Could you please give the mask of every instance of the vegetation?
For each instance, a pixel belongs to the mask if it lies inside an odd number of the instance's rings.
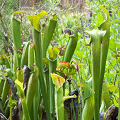
[[[120,38],[119,34],[120,18],[119,1],[113,1],[109,0],[105,2],[101,1],[92,1],[86,0],[86,1],[81,8],[74,10],[74,8],[69,5],[73,3],[69,2],[68,6],[65,5],[61,6],[61,2],[64,3],[64,1],[56,0],[58,1],[43,1],[36,5],[36,8],[29,10],[20,10],[20,1],[14,4],[14,0],[9,0],[0,2],[1,7],[0,10],[0,22],[1,34],[0,41],[2,49],[0,47],[0,119],[7,120],[7,119],[14,120],[87,120],[120,120],[120,47]],[[9,9],[13,6],[13,9]]]

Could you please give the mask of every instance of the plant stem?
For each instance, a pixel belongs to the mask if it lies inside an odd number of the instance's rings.
[[[33,27],[32,33],[33,31],[33,39],[34,43],[35,47],[34,45],[35,49],[35,58],[36,64],[39,70],[39,84],[38,88],[39,86],[42,94],[43,100],[44,103],[47,116],[47,119],[50,120],[50,108],[49,110],[47,95],[45,83],[43,75],[43,68],[42,57],[42,53],[41,38],[41,33],[35,29]]]
[[[54,60],[49,59],[49,77],[50,75],[49,81],[50,95],[50,111],[52,112],[53,116],[53,120],[55,120],[55,86],[52,81],[50,74],[54,72],[55,74],[56,72],[57,60],[56,59]]]
[[[58,90],[56,95],[57,99],[57,113],[56,111],[57,115],[57,120],[64,120],[64,109],[63,96],[63,88],[59,88],[59,90]]]
[[[49,25],[46,29],[44,34],[44,38],[42,42],[43,50],[42,49],[43,54],[43,58],[46,58],[46,55],[47,49],[49,45],[51,40],[52,40],[53,34],[55,30],[57,22],[56,20],[52,19],[51,18]]]
[[[20,67],[20,63],[21,61],[19,52],[18,54],[18,49],[21,49],[21,26],[20,22],[13,17],[11,22],[12,26],[12,32],[14,47],[14,55],[13,60],[14,62],[13,71],[16,72],[17,67]]]
[[[95,114],[94,117],[95,115],[95,120],[99,120],[99,84],[100,80],[99,82],[100,67],[100,55],[101,45],[101,41],[99,40],[95,40],[94,42],[93,40],[92,47],[92,55],[93,69],[93,80],[94,80],[93,84],[93,88],[95,92],[94,98],[95,104]]]

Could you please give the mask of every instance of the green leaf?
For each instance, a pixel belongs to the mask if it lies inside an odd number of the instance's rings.
[[[71,60],[77,45],[78,39],[78,33],[79,32],[75,31],[75,34],[71,36],[71,38],[68,43],[67,47],[65,51],[64,58],[64,62],[70,62]]]
[[[2,113],[4,111],[3,108],[2,100],[0,100],[0,109]]]
[[[28,50],[30,42],[28,41],[29,42],[25,42],[25,46],[24,46],[21,60],[21,67],[25,66],[23,65],[28,65]]]
[[[20,21],[19,21],[13,17],[11,21],[12,27],[12,31],[13,39],[14,47],[17,51],[17,49],[21,49],[21,25]]]
[[[82,120],[93,120],[94,116],[94,94],[92,91],[90,95],[85,101],[85,103],[82,113]]]
[[[101,99],[102,87],[104,76],[106,63],[108,51],[109,46],[110,34],[110,24],[111,26],[110,19],[109,12],[105,9],[106,12],[105,12],[107,15],[107,20],[100,25],[99,29],[101,30],[105,30],[106,32],[102,41],[101,48],[101,54],[100,58],[101,56],[100,61],[100,73],[99,77],[100,75],[99,82],[100,82],[99,85],[99,90],[100,96],[99,97],[100,103],[98,104],[101,104]]]
[[[7,75],[7,73],[2,73],[2,76],[6,77]]]
[[[48,58],[42,58],[43,63],[45,63],[46,67],[49,68],[49,62]]]
[[[120,10],[118,10],[118,16],[120,19]]]
[[[68,99],[75,98],[77,97],[75,94],[71,96],[64,96],[63,98],[63,102]]]
[[[91,91],[92,89],[87,85],[83,83],[78,83],[77,86],[87,88]]]
[[[58,18],[56,14],[54,15],[53,16],[53,20],[57,21]]]
[[[101,60],[100,62],[101,58],[101,43],[102,43],[104,39],[103,39],[106,32],[107,31],[95,30],[91,30],[93,31],[88,31],[88,32],[91,36],[91,40],[92,56],[92,75],[93,81],[92,85],[93,83],[93,88],[95,93],[94,97],[95,105],[95,114],[94,112],[95,116],[95,120],[98,120],[99,118],[99,110],[101,97],[100,96],[101,93],[99,89],[101,88],[101,82],[99,76],[100,78],[100,73],[101,65],[100,67]]]
[[[103,100],[105,104],[107,109],[111,106],[111,101],[108,87],[107,86],[106,82],[104,82],[103,85],[102,90],[102,94]]]
[[[49,48],[48,51],[49,55],[49,59],[54,60],[56,59],[57,55],[59,52],[59,48],[57,47],[53,47],[55,48]]]
[[[54,73],[51,73],[51,77],[53,82],[53,85],[54,83],[57,89],[58,92],[59,89],[59,87],[60,89],[63,85],[65,81],[66,80],[62,77]]]
[[[13,13],[13,17],[15,14],[23,13],[27,12],[25,11],[16,11]]]
[[[97,20],[96,25],[99,26],[103,21],[103,15],[99,12],[97,15]]]
[[[17,79],[16,78],[15,82],[21,89],[22,91],[23,89],[23,83],[21,82]]]
[[[46,56],[46,53],[49,45],[53,37],[53,33],[54,34],[57,23],[56,18],[58,16],[54,15],[53,18],[54,19],[51,19],[48,26],[46,27],[44,35],[44,38],[42,42],[43,42],[43,49],[42,47],[43,51],[42,49],[43,54],[43,58],[47,57]]]
[[[9,106],[13,106],[17,105],[17,100],[15,100],[9,99],[9,103],[8,104]]]
[[[104,12],[105,13],[107,14],[107,19],[109,22],[110,18],[109,11],[101,5],[100,6],[100,7]]]
[[[113,85],[109,85],[108,88],[110,92],[115,92],[113,91],[117,90],[117,86]]]
[[[114,40],[112,39],[110,39],[110,43],[109,48],[113,51],[115,52],[116,50],[116,44]]]
[[[70,67],[70,63],[68,62],[59,62],[59,66],[55,69],[58,70],[62,68],[65,68],[69,69]]]
[[[22,70],[21,68],[17,70],[17,79],[21,82],[23,83],[24,82],[23,75],[23,68]]]
[[[118,103],[119,95],[119,91],[115,94],[114,95],[113,100],[113,104],[117,107],[119,107],[119,101]]]
[[[21,82],[19,81],[21,80],[16,79],[15,82],[16,85],[17,83],[18,92],[21,99],[22,100],[24,100],[25,99],[23,87],[23,83]]]
[[[91,92],[88,88],[84,88],[84,99],[85,99],[89,97]],[[92,77],[87,81],[85,81],[85,83],[88,87],[92,88]]]
[[[31,24],[34,28],[35,29],[38,31],[40,31],[40,19],[47,15],[47,12],[43,10],[43,11],[40,12],[40,13],[36,15],[28,16],[28,18],[31,23]]]

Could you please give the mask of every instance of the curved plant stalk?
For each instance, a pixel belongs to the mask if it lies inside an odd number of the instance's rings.
[[[17,78],[15,82],[17,85],[18,93],[20,97],[22,105],[23,113],[23,120],[25,117],[25,120],[30,120],[30,116],[28,110],[28,106],[27,106],[25,97],[23,87],[23,81],[24,83],[23,76],[23,69],[19,69],[18,71],[17,69]]]
[[[26,102],[28,109],[30,115],[34,113],[33,112],[31,108],[32,108],[34,96],[35,96],[35,93],[37,89],[36,90],[38,83],[38,70],[36,67],[35,72],[32,73],[29,79],[27,91],[26,98]]]
[[[101,67],[100,72],[100,95],[99,97],[100,101],[100,105],[101,103],[101,97],[102,91],[102,87],[104,76],[106,62],[108,50],[110,37],[110,19],[109,21],[110,18],[108,10],[106,10],[102,5],[101,7],[103,10],[107,15],[107,20],[100,25],[99,29],[101,30],[105,30],[106,32],[106,33],[103,39],[101,46],[101,57],[100,61],[101,59],[100,63]]]
[[[48,103],[46,88],[44,79],[43,74],[43,70],[42,55],[42,51],[41,36],[40,27],[39,22],[40,24],[40,19],[46,15],[48,14],[44,11],[42,11],[38,14],[33,16],[28,16],[28,18],[30,21],[33,27],[32,31],[33,37],[34,46],[35,50],[35,62],[38,68],[39,72],[39,79],[38,90],[39,88],[42,94],[44,104],[46,112],[47,118],[49,120],[50,120],[50,111]]]
[[[51,77],[53,82],[54,85],[55,83],[55,98],[56,110],[57,120],[64,120],[64,109],[63,94],[63,88],[62,87],[65,81],[66,80],[62,77],[54,73],[51,73]]]
[[[55,15],[54,14],[53,19],[51,19],[49,24],[45,31],[44,36],[44,38],[42,42],[43,49],[42,50],[43,54],[43,58],[46,58],[46,53],[51,40],[52,40],[53,35],[56,27],[57,21],[57,16]]]
[[[33,43],[29,45],[28,52],[28,65],[32,71],[33,66],[32,68],[32,66],[34,63],[34,44]]]
[[[48,92],[49,96],[50,102],[49,100],[50,104],[50,112],[54,113],[53,114],[53,120],[55,120],[55,86],[52,81],[51,74],[51,73],[55,72],[53,73],[56,73],[57,61],[57,56],[59,49],[56,47],[52,48],[49,48],[48,52],[49,54],[49,94]]]
[[[25,43],[25,46],[24,46],[21,60],[21,67],[25,66],[23,65],[28,65],[28,49],[30,42]]]
[[[99,80],[100,76],[100,61],[101,55],[100,57],[101,53],[101,43],[103,39],[106,32],[107,31],[94,30],[92,31],[88,31],[88,34],[91,35],[91,40],[92,56],[92,67],[93,83],[93,89],[95,93],[94,95],[95,107],[94,118],[95,120],[99,120],[99,115],[100,101],[100,97],[99,99],[100,95],[99,89],[100,87],[100,78]]]
[[[14,47],[14,53],[13,64],[14,62],[13,66],[13,70],[15,73],[18,66],[19,68],[21,63],[20,56],[21,58],[19,51],[18,53],[18,49],[21,49],[21,23],[16,19],[12,16],[11,24],[12,26],[12,32]]]
[[[70,62],[74,53],[75,49],[77,45],[78,37],[78,32],[75,32],[75,33],[69,41],[65,52],[64,58],[64,62]]]

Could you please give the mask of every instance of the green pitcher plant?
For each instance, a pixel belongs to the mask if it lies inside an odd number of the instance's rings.
[[[95,109],[94,118],[95,120],[99,120],[99,111],[101,102],[102,86],[104,77],[105,69],[106,60],[107,56],[109,43],[110,31],[109,13],[105,8],[101,6],[101,8],[105,11],[103,12],[107,13],[107,20],[101,24],[99,28],[100,30],[87,31],[87,32],[91,37],[91,42],[92,58],[92,67],[93,83],[93,88],[95,93],[94,97],[95,105]]]
[[[57,55],[59,51],[60,50],[56,47],[52,47],[54,48],[49,48],[48,51],[49,57],[48,55],[49,63],[49,94],[48,92],[50,99],[49,97],[50,106],[50,110],[53,114],[53,120],[55,120],[55,85],[54,85],[51,77],[51,73],[54,73],[52,72],[56,73],[57,61]]]
[[[41,30],[40,25],[40,19],[47,15],[47,12],[43,11],[42,10],[39,14],[31,16],[28,16],[29,21],[30,20],[32,27],[33,40],[35,52],[35,62],[39,70],[39,76],[38,89],[40,88],[42,89],[40,89],[42,94],[43,100],[44,103],[47,116],[48,119],[50,119],[50,111],[48,103],[47,95],[46,86],[45,88],[45,83],[43,75],[43,69],[42,54],[42,44],[41,35],[40,28]]]
[[[20,100],[22,108],[20,119],[23,120],[40,120],[44,119],[51,120],[66,120],[69,118],[69,114],[67,110],[64,105],[64,101],[70,98],[69,104],[70,112],[70,118],[74,120],[78,118],[78,119],[83,120],[100,120],[100,107],[103,106],[105,112],[104,105],[107,109],[112,105],[111,98],[107,84],[104,81],[105,68],[106,64],[109,45],[110,35],[110,18],[109,13],[102,5],[100,7],[106,15],[106,19],[97,29],[89,31],[85,31],[90,35],[90,45],[91,49],[90,51],[92,59],[90,65],[92,72],[88,77],[84,76],[82,72],[76,72],[81,68],[77,67],[84,64],[82,63],[75,63],[76,59],[80,61],[85,60],[83,59],[75,58],[74,54],[78,44],[79,37],[78,30],[73,31],[72,35],[69,36],[69,40],[65,49],[65,44],[60,48],[56,45],[51,44],[52,40],[58,41],[55,39],[59,36],[57,32],[59,32],[58,19],[56,14],[52,15],[50,19],[48,19],[48,13],[43,10],[39,14],[31,15],[27,16],[28,19],[31,25],[32,35],[32,40],[27,41],[22,44],[21,35],[21,24],[24,24],[16,16],[23,13],[28,13],[24,11],[17,11],[12,14],[11,21],[12,35],[13,49],[14,53],[8,58],[4,55],[0,55],[0,65],[7,68],[5,71],[1,69],[0,70],[0,113],[8,117],[12,120],[13,113],[15,112],[13,108],[14,106],[18,106],[18,102],[13,100],[14,93],[13,95],[12,87],[17,90],[16,93],[19,97],[18,99]],[[120,120],[120,84],[118,79],[119,100],[118,98],[119,107],[118,116],[118,120]],[[29,76],[26,77],[24,71],[24,67],[28,67],[30,71],[29,72]],[[73,89],[78,91],[78,96],[72,94]],[[9,77],[15,85],[11,86],[8,80]],[[46,17],[49,22],[47,22],[43,19]],[[24,88],[25,81],[27,85],[25,89]],[[63,52],[61,56],[60,54],[61,50]],[[77,104],[78,105],[74,104],[76,99]],[[42,21],[46,22],[42,25]],[[28,81],[24,80],[28,77]],[[90,80],[87,81],[86,77]],[[73,55],[75,59],[72,59]],[[101,106],[101,100],[103,104]],[[75,108],[77,105],[77,111]],[[78,81],[79,78],[80,84]],[[56,33],[56,29],[58,30]],[[65,83],[69,82],[69,84]],[[52,46],[51,48],[50,43]]]
[[[55,102],[56,106],[56,110],[57,120],[64,120],[64,110],[63,95],[63,88],[62,87],[65,81],[66,80],[62,77],[54,73],[51,73],[52,80],[54,85],[55,85],[55,98],[56,104]]]

